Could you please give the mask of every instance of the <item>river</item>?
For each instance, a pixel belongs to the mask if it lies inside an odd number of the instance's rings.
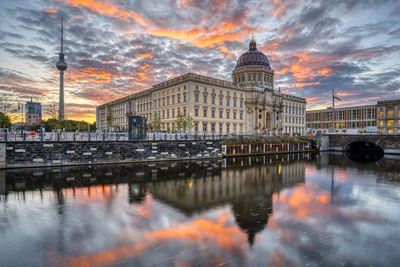
[[[0,266],[227,266],[398,266],[400,259],[399,247],[400,233],[400,158],[386,156],[377,161],[360,162],[339,153],[322,153],[233,158],[221,160],[166,162],[155,164],[128,164],[76,167],[0,170]]]

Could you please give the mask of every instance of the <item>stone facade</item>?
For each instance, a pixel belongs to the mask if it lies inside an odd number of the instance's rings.
[[[61,142],[14,142],[0,143],[6,147],[0,156],[0,160],[5,152],[5,167],[10,168],[48,166],[74,165],[89,164],[116,163],[186,159],[211,158],[218,158],[222,156],[221,151],[221,140],[179,140],[177,141],[106,141],[100,142],[92,141],[84,142],[86,141],[72,142],[67,141]]]
[[[378,132],[381,134],[400,134],[400,99],[395,100],[379,101],[377,102],[378,124]]]
[[[265,55],[257,51],[255,41],[252,39],[249,50],[241,56],[232,74],[232,82],[189,73],[155,85],[141,92],[96,107],[96,120],[97,128],[103,130],[111,127],[124,132],[128,127],[128,116],[134,115],[145,117],[150,125],[156,115],[161,121],[161,128],[165,131],[174,131],[176,127],[174,123],[179,113],[193,118],[194,126],[192,130],[200,134],[204,133],[215,134],[262,134],[269,133],[277,135],[284,135],[305,134],[305,116],[306,102],[304,98],[284,94],[279,90],[274,90],[274,74]],[[261,57],[262,61],[253,61],[254,57]]]

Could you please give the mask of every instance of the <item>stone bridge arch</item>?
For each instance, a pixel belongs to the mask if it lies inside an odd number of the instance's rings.
[[[392,154],[400,154],[400,135],[365,135],[361,134],[357,135],[339,134],[329,134],[327,135],[321,135],[319,138],[320,151],[346,151],[352,143],[362,142],[371,144],[379,146],[385,153]]]

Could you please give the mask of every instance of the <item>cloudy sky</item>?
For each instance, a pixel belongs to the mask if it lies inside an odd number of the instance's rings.
[[[64,17],[65,46],[64,50],[69,68],[65,75],[65,110],[67,118],[95,121],[95,106],[145,89],[156,83],[190,72],[231,80],[231,73],[240,54],[247,50],[249,41],[253,33],[259,49],[267,55],[276,74],[275,87],[280,87],[284,92],[307,98],[309,110],[329,106],[331,101],[331,87],[335,89],[344,101],[336,103],[340,106],[374,104],[377,100],[400,98],[400,1],[366,0],[293,1],[289,0],[150,0],[2,0],[0,8],[0,96],[7,103],[32,99],[44,103],[44,112],[46,116],[46,106],[58,101],[59,76],[55,65],[60,47],[60,18]]]

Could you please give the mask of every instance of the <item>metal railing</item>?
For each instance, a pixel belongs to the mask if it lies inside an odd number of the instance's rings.
[[[0,142],[28,142],[35,141],[39,142],[54,141],[129,141],[129,135],[125,132],[115,132],[111,133],[105,132],[66,132],[62,131],[56,132],[49,132],[33,133],[29,131],[24,131],[16,132],[10,131],[12,132],[0,132]],[[219,140],[223,137],[227,137],[230,135],[219,135],[211,133],[180,133],[148,132],[145,139],[140,139],[141,140],[147,141],[156,140]],[[139,139],[130,139],[134,141]]]

